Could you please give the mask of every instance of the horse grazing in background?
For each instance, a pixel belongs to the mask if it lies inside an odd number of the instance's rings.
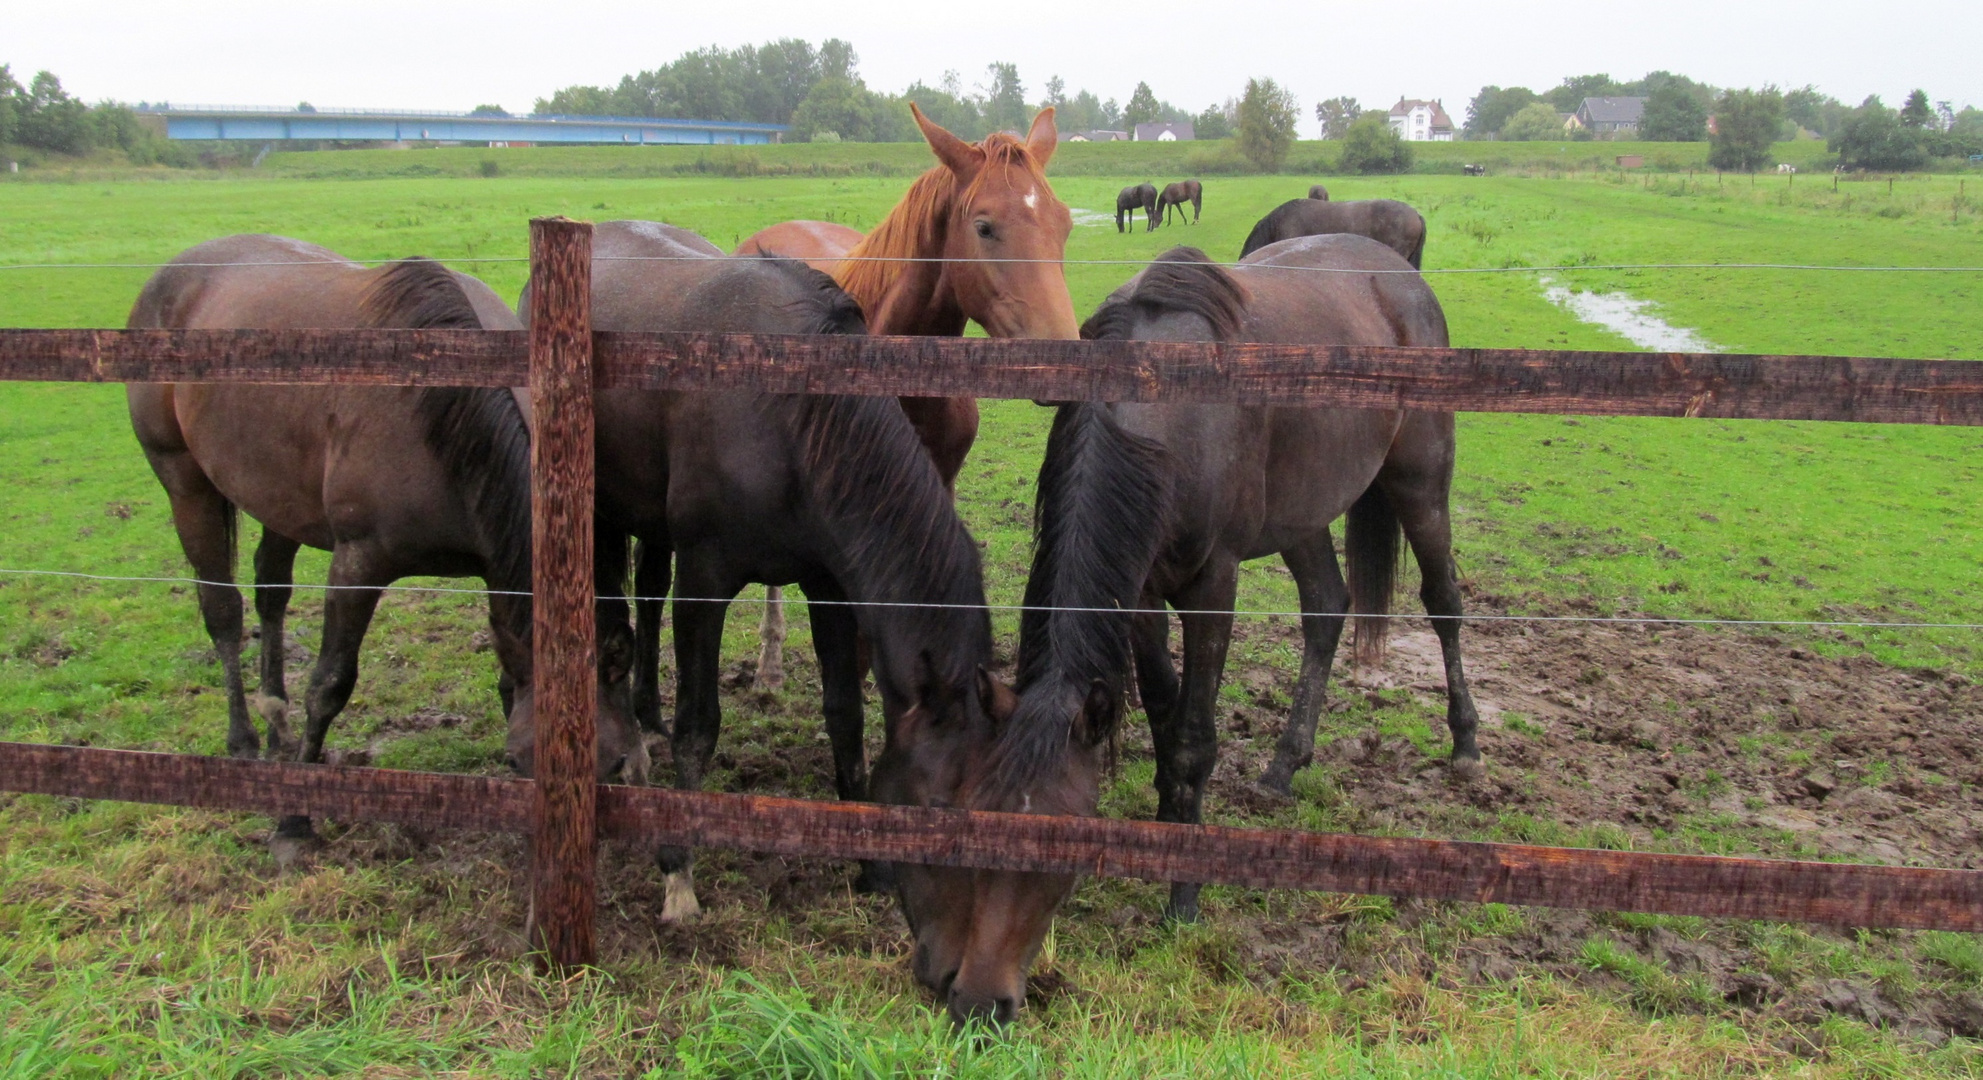
[[[1310,186],[1307,196],[1310,199],[1327,202],[1329,199],[1329,194],[1325,185],[1318,183]]]
[[[385,585],[415,575],[480,576],[491,590],[488,622],[504,677],[504,707],[514,721],[532,716],[530,450],[525,417],[510,389],[180,383],[128,385],[129,412],[138,441],[167,493],[181,544],[198,578],[199,607],[226,677],[229,754],[252,759],[262,750],[240,671],[243,601],[233,584],[238,509],[261,523],[264,531],[255,555],[256,607],[261,624],[260,683],[254,706],[268,724],[267,756],[321,762],[327,730],[355,689],[360,645]],[[269,235],[241,235],[210,241],[185,252],[147,281],[126,322],[130,328],[269,329],[364,327],[516,329],[516,316],[481,282],[426,259],[407,259],[370,270],[318,246]],[[295,556],[303,544],[332,552],[321,648],[305,699],[305,725],[300,741],[288,731],[283,632]],[[609,642],[602,671],[598,774],[644,777],[647,758],[624,701],[624,650]],[[292,839],[311,835],[308,818],[286,818],[277,834]]]
[[[1388,246],[1406,259],[1414,270],[1420,267],[1426,235],[1426,221],[1417,211],[1405,203],[1393,200],[1359,200],[1331,202],[1312,199],[1289,200],[1263,217],[1251,231],[1241,251],[1242,259],[1270,244],[1295,237],[1348,233],[1368,237]]]
[[[978,672],[992,657],[978,551],[915,430],[893,398],[606,390],[596,393],[599,595],[624,596],[627,535],[642,541],[637,590],[647,598],[666,594],[672,550],[677,687],[672,736],[677,785],[700,788],[720,729],[719,667],[723,624],[729,603],[748,583],[799,584],[807,595],[822,688],[822,711],[834,758],[836,790],[843,800],[868,798],[859,637],[868,642],[885,715],[895,724],[982,728]],[[694,255],[706,243],[688,232],[648,222],[606,222],[595,227],[592,324],[599,330],[783,334],[863,334],[861,310],[829,277],[792,260]],[[696,912],[689,851],[673,847],[659,853],[667,884],[662,918],[676,920]],[[625,601],[604,600],[600,622],[624,625]],[[643,632],[642,655],[657,643]]]
[[[1169,225],[1170,209],[1177,208],[1179,220],[1183,221],[1183,206],[1188,200],[1193,210],[1192,223],[1196,224],[1202,207],[1202,184],[1195,179],[1168,184],[1159,196],[1158,203],[1164,224]]]
[[[1159,821],[1197,823],[1216,754],[1217,691],[1231,634],[1239,562],[1280,552],[1293,574],[1301,597],[1304,650],[1294,709],[1261,784],[1284,793],[1294,772],[1311,759],[1317,718],[1346,613],[1387,613],[1402,529],[1423,570],[1423,597],[1444,651],[1454,761],[1465,768],[1477,763],[1475,708],[1464,684],[1459,641],[1460,596],[1451,555],[1447,502],[1454,452],[1451,414],[1248,406],[1078,403],[1059,407],[1047,445],[1037,494],[1035,553],[1024,599],[1014,711],[989,745],[964,732],[940,734],[923,749],[923,776],[955,776],[953,786],[922,791],[925,805],[1046,814],[1094,815],[1104,761],[1120,720],[1132,660],[1154,737]],[[1084,326],[1084,336],[1106,339],[1438,346],[1448,340],[1441,307],[1420,276],[1400,273],[1316,273],[1286,268],[1387,271],[1407,268],[1394,252],[1361,236],[1299,238],[1266,248],[1229,273],[1192,248],[1173,249],[1108,298]],[[1009,1020],[1025,994],[1025,973],[1074,880],[1069,876],[899,865],[900,890],[916,939],[917,974],[948,985],[953,1014]],[[1195,918],[1199,886],[1180,882],[1171,891],[1170,915]],[[1184,679],[1171,666],[1167,603],[1181,612]],[[1372,618],[1358,625],[1357,650],[1373,658],[1381,646],[1385,622]],[[1339,568],[1329,525],[1347,512],[1348,581]],[[892,793],[893,774],[878,766],[874,789]]]
[[[1154,184],[1147,182],[1121,189],[1116,199],[1115,220],[1119,233],[1133,232],[1134,216],[1139,209],[1144,213],[1146,221],[1146,232],[1153,231],[1157,223],[1157,202],[1159,193]]]
[[[734,253],[740,256],[769,255],[800,260],[823,272],[832,273],[842,259],[864,237],[861,232],[843,224],[812,220],[796,220],[776,224],[761,230],[744,239]]]

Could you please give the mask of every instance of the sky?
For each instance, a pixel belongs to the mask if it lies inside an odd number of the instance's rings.
[[[346,0],[338,5],[260,0],[64,0],[60,3],[0,0],[0,57],[22,81],[37,69],[53,70],[72,93],[89,100],[450,109],[493,103],[520,113],[559,86],[607,83],[705,45],[733,46],[787,36],[852,41],[869,86],[891,92],[954,68],[969,88],[992,61],[1016,62],[1030,99],[1038,100],[1050,75],[1122,102],[1142,79],[1159,97],[1194,111],[1239,93],[1248,77],[1271,76],[1295,92],[1308,118],[1319,99],[1350,94],[1366,108],[1387,106],[1402,96],[1441,99],[1460,122],[1468,99],[1486,84],[1547,89],[1568,75],[1601,72],[1623,80],[1662,68],[1722,86],[1813,85],[1853,105],[1873,93],[1895,106],[1916,86],[1935,99],[1983,107],[1983,3],[1976,0],[1756,2],[1752,0],[1672,0],[1636,4],[1577,2],[1495,4],[1441,0],[1356,4],[1244,0],[1083,5],[1060,0],[999,0],[911,5],[873,0],[747,0],[729,3],[568,0],[560,3]]]

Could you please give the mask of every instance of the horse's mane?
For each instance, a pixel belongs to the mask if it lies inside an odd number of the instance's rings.
[[[1110,295],[1080,328],[1083,339],[1124,339],[1131,333],[1139,317],[1171,312],[1195,315],[1208,322],[1217,340],[1236,340],[1241,331],[1247,297],[1244,288],[1230,272],[1216,264],[1200,249],[1179,245],[1162,254],[1129,285]]]
[[[937,244],[938,232],[959,195],[954,172],[940,164],[928,170],[916,180],[888,216],[847,253],[834,275],[839,284],[870,313],[910,264],[889,261],[865,262],[860,259],[909,259],[927,255]],[[1003,174],[1016,167],[1025,170],[1030,181],[1044,185],[1045,175],[1020,138],[1007,132],[991,133],[976,146],[985,154],[984,165],[961,195],[967,198],[996,170]]]
[[[802,293],[799,301],[786,307],[798,314],[800,324],[789,331],[796,334],[838,334],[863,335],[868,331],[860,304],[827,274],[801,261],[783,257],[769,251],[744,257],[753,266],[759,266],[787,278]]]
[[[530,448],[528,430],[512,392],[506,388],[468,387],[431,387],[420,390],[416,411],[423,421],[425,442],[440,462],[451,485],[463,495],[482,534],[483,545],[492,560],[489,581],[491,588],[528,591],[531,587]],[[388,264],[360,302],[368,326],[419,329],[480,329],[482,324],[457,277],[442,264],[426,258],[411,258]],[[522,636],[529,633],[529,605],[514,605],[521,625],[508,628]]]

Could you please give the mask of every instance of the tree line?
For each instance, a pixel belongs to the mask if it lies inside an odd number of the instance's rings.
[[[126,105],[106,101],[92,106],[66,93],[57,76],[47,70],[37,72],[24,87],[16,78],[8,65],[0,64],[0,148],[20,148],[79,156],[104,147],[124,151],[136,165],[163,162],[178,164],[185,155],[140,122],[136,112]]]

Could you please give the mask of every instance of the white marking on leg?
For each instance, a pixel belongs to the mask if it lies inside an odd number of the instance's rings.
[[[664,903],[660,918],[662,923],[675,923],[685,921],[698,915],[701,909],[694,892],[692,868],[664,875]]]

